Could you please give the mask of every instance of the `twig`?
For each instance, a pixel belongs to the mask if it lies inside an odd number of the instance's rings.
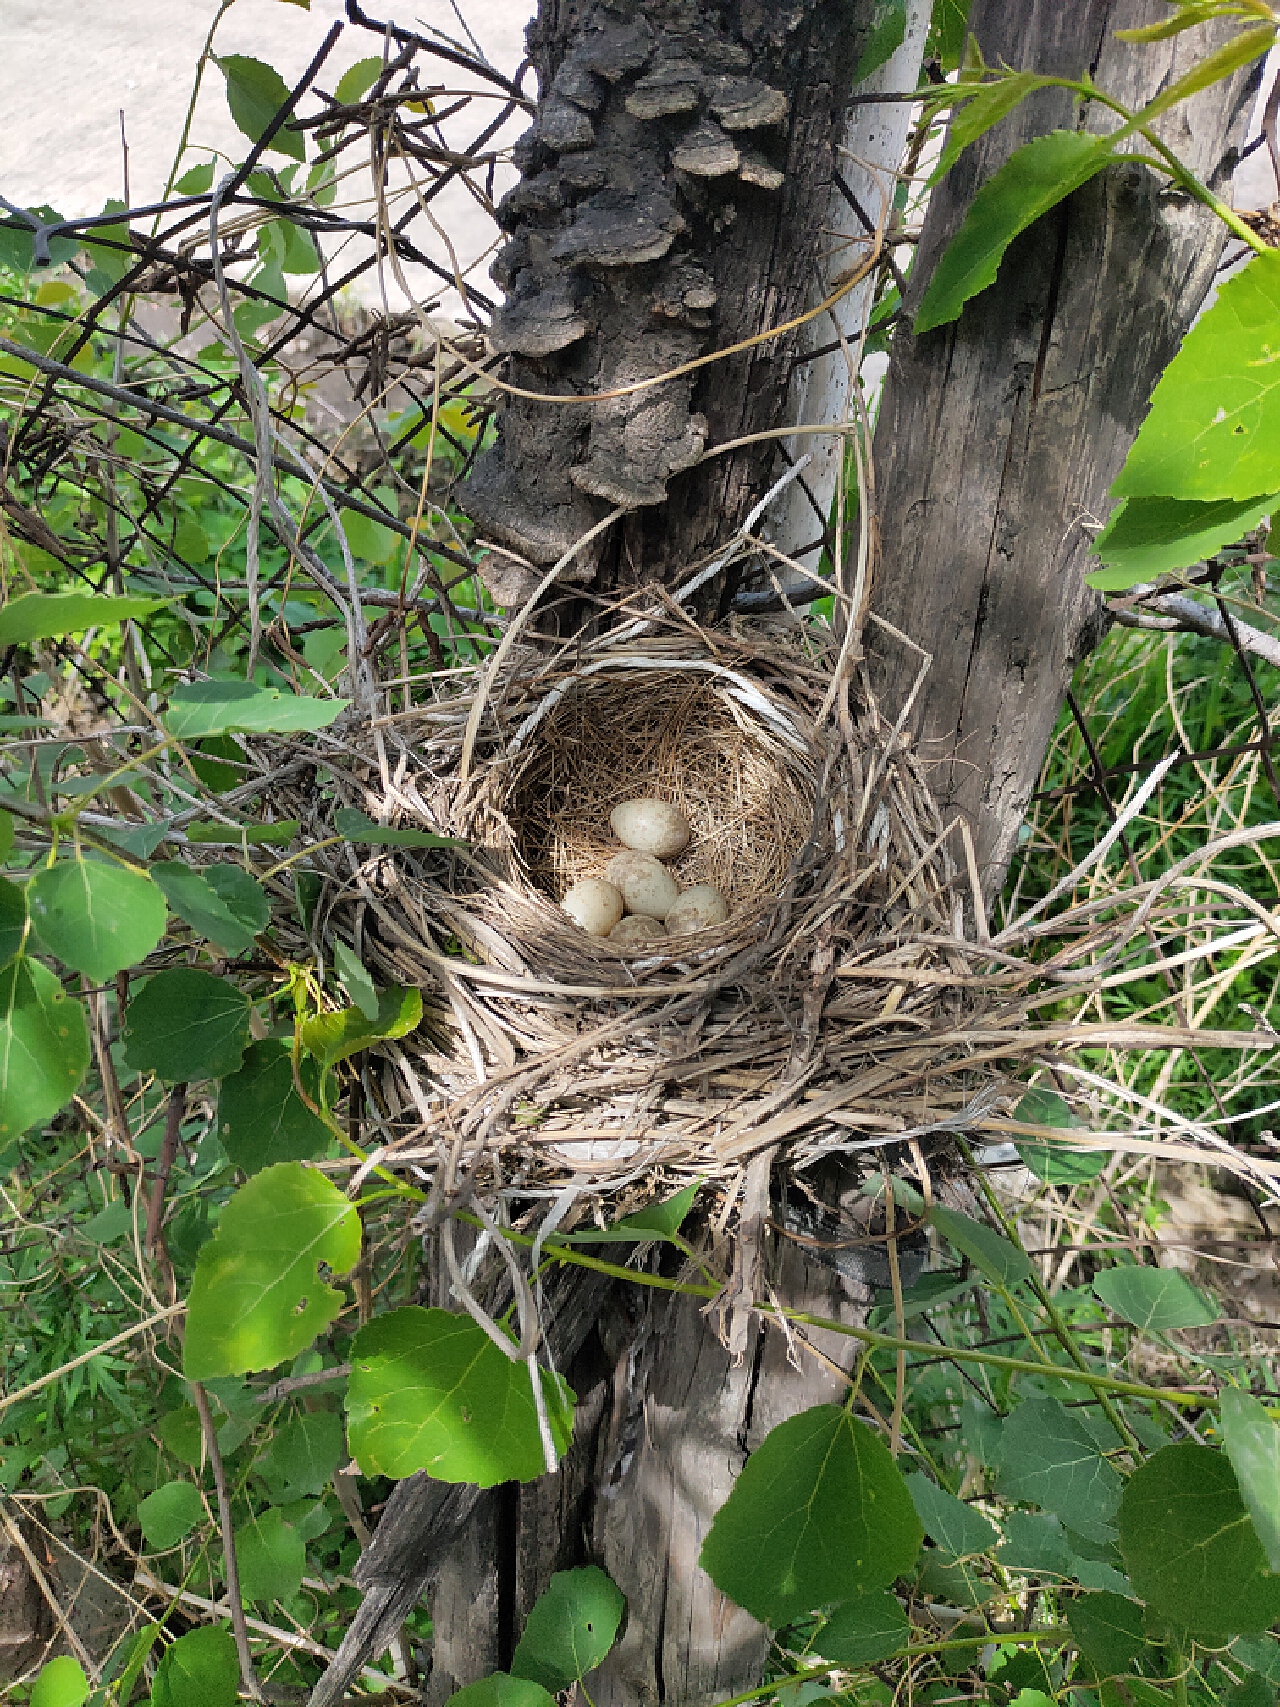
[[[254,1670],[241,1594],[229,1492],[214,1421],[205,1388],[198,1382],[191,1382],[191,1389],[200,1421],[203,1438],[214,1480],[218,1505],[229,1609],[237,1651],[243,1689],[254,1702],[264,1699]]]
[[[1229,626],[1222,614],[1181,593],[1152,594],[1143,597],[1139,607],[1121,606],[1109,601],[1107,607],[1114,620],[1122,626],[1190,633],[1232,644],[1231,627],[1235,629],[1239,648],[1263,658],[1267,662],[1280,668],[1280,640],[1248,624],[1233,620]],[[1155,620],[1145,621],[1144,616],[1151,612]]]
[[[170,1093],[162,1145],[156,1173],[152,1185],[148,1208],[144,1248],[148,1257],[152,1256],[158,1244],[164,1250],[162,1231],[165,1193],[176,1154],[185,1107],[187,1086],[185,1082],[174,1085]]]

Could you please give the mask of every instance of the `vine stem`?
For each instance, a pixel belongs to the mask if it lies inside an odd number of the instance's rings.
[[[261,1702],[264,1698],[254,1670],[240,1587],[229,1491],[213,1418],[207,1395],[202,1384],[192,1381],[191,1387],[215,1484],[221,1530],[228,1601],[243,1688],[253,1702]]]
[[[1063,1646],[1074,1640],[1069,1629],[1051,1628],[1026,1631],[996,1633],[984,1630],[970,1637],[942,1639],[936,1642],[909,1646],[886,1658],[909,1662],[918,1657],[977,1646],[1017,1646],[1041,1643]],[[794,1685],[823,1678],[837,1671],[861,1671],[869,1668],[825,1664],[805,1669],[761,1685],[717,1703],[715,1707],[742,1707],[746,1703],[764,1699]]]
[[[969,1348],[942,1345],[935,1349],[942,1361],[969,1362],[1013,1372],[1044,1376],[1048,1370],[1057,1379],[1081,1383],[1099,1392],[1205,1409],[1217,1409],[1218,1395],[1175,1388],[1159,1388],[1083,1370]],[[637,1285],[707,1299],[719,1297],[721,1287],[677,1280],[645,1273],[578,1252],[552,1237],[542,1243],[547,1256]],[[809,1312],[758,1300],[751,1306],[765,1316],[779,1314],[789,1321],[852,1338],[874,1350],[936,1353],[929,1343],[880,1333]],[[533,1247],[534,1237],[508,1228],[497,1228],[503,1238],[525,1247]],[[468,1212],[457,1211],[457,1219],[480,1228],[483,1224]]]

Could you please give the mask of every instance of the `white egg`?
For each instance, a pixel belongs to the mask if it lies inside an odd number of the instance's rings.
[[[672,936],[697,932],[723,923],[729,918],[729,906],[723,894],[711,884],[698,884],[680,894],[666,916],[667,932]]]
[[[681,852],[690,839],[690,825],[684,814],[664,801],[647,797],[627,801],[614,808],[610,816],[610,824],[615,834],[628,848],[660,858],[669,858]]]
[[[565,894],[562,904],[563,910],[584,930],[593,936],[606,937],[622,917],[624,909],[623,896],[613,884],[597,878],[587,878],[575,883]]]
[[[666,932],[658,919],[648,915],[638,914],[625,916],[610,932],[609,941],[623,947],[637,948],[665,940]]]
[[[659,860],[646,853],[626,852],[615,855],[606,869],[607,881],[621,892],[626,910],[629,914],[644,915],[662,920],[675,903],[679,893],[675,880]]]

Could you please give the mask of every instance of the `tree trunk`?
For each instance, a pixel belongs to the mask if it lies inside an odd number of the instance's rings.
[[[614,390],[739,344],[800,314],[808,303],[840,124],[873,0],[743,0],[732,6],[668,0],[646,5],[544,0],[528,39],[544,96],[535,125],[516,147],[523,177],[498,208],[508,239],[492,270],[508,297],[492,328],[493,345],[510,356],[505,378],[524,390],[570,398]],[[486,538],[519,555],[491,557],[482,573],[502,603],[522,603],[539,579],[530,566],[551,564],[614,506],[628,511],[623,525],[604,536],[597,556],[575,559],[565,576],[605,592],[656,580],[674,585],[688,564],[731,535],[762,491],[777,448],[770,439],[697,465],[704,448],[776,428],[783,414],[797,341],[794,333],[747,348],[666,383],[603,402],[553,404],[508,396],[501,408],[497,446],[480,461],[461,499]],[[708,597],[724,606],[733,587],[712,587]]]
[[[936,658],[916,714],[945,809],[971,818],[991,889],[997,885],[1058,710],[1071,663],[1098,630],[1097,602],[1081,582],[1089,535],[1157,377],[1202,299],[1221,248],[1211,221],[1161,190],[1144,168],[1117,167],[1014,245],[996,286],[970,305],[958,327],[897,344],[876,439],[883,559],[874,607]],[[812,299],[815,238],[829,204],[834,137],[868,7],[834,3],[591,5],[584,0],[544,0],[531,42],[546,96],[523,154],[526,177],[503,205],[510,240],[496,268],[509,297],[494,329],[514,385],[579,396],[655,373],[795,315]],[[364,1635],[343,1641],[344,1663],[384,1641],[426,1577],[435,1574],[432,1703],[508,1660],[525,1613],[554,1568],[598,1559],[628,1595],[628,1629],[590,1687],[598,1707],[701,1706],[755,1681],[767,1652],[767,1632],[719,1596],[697,1562],[701,1541],[748,1451],[780,1419],[837,1394],[848,1341],[820,1347],[830,1365],[760,1321],[736,1363],[692,1302],[619,1287],[590,1332],[561,1333],[561,1366],[580,1395],[579,1435],[557,1476],[444,1513],[447,1497],[418,1477],[397,1489],[359,1574],[371,1609]],[[689,468],[701,445],[780,424],[794,343],[782,339],[605,406],[506,401],[497,446],[481,464],[464,500],[485,535],[515,555],[490,557],[484,573],[503,603],[520,603],[553,561],[613,505],[629,509],[597,558],[571,569],[598,593],[678,576],[688,563],[730,533],[767,485],[774,443]],[[1165,15],[1157,0],[1082,0],[1081,6],[978,0],[972,23],[989,61],[1095,77],[1133,102],[1150,96],[1204,35],[1137,49],[1114,42],[1111,30]],[[980,184],[1018,143],[1072,119],[1068,103],[1050,94],[1023,108],[955,168],[933,200],[921,246],[915,295]],[[1220,182],[1243,129],[1246,77],[1171,116],[1169,140],[1200,173]],[[785,1249],[771,1258],[779,1300],[847,1318],[869,1296]],[[911,673],[881,647],[872,658],[879,690],[895,710]],[[734,123],[779,112],[785,94],[786,120],[743,130]]]
[[[896,340],[875,440],[883,566],[873,608],[934,658],[911,720],[946,822],[959,813],[970,823],[988,902],[997,894],[1074,666],[1105,632],[1101,599],[1085,585],[1092,537],[1111,507],[1107,494],[1143,417],[1152,389],[1204,300],[1223,249],[1224,230],[1214,216],[1137,162],[1113,167],[1015,240],[994,286],[970,302],[958,323],[916,339],[904,330]],[[987,62],[1078,78],[1087,69],[1101,87],[1136,108],[1182,74],[1216,36],[1202,26],[1167,41],[1137,45],[1116,40],[1114,32],[1167,17],[1160,0],[976,1],[969,19]],[[907,302],[911,310],[977,189],[1017,148],[1035,136],[1074,124],[1071,94],[1051,89],[1033,97],[960,159],[933,196]],[[1261,71],[1260,64],[1176,107],[1155,128],[1201,179],[1227,194]],[[911,687],[919,662],[868,630],[876,690],[895,714]],[[1112,130],[1115,117],[1089,108],[1087,122]]]

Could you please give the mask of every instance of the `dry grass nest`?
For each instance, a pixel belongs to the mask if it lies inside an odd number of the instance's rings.
[[[954,861],[917,759],[840,667],[833,642],[803,627],[706,632],[672,617],[661,634],[623,629],[584,646],[515,649],[494,680],[491,665],[436,678],[430,700],[323,739],[337,751],[301,785],[280,780],[276,810],[311,821],[320,840],[337,807],[353,805],[383,823],[432,829],[466,845],[441,851],[331,846],[316,855],[327,879],[310,938],[315,952],[336,932],[380,981],[423,988],[428,1014],[416,1034],[385,1047],[371,1086],[392,1151],[406,1160],[442,1162],[471,1189],[554,1191],[575,1180],[589,1198],[633,1204],[693,1176],[737,1176],[752,1156],[780,1149],[795,1173],[829,1153],[876,1149],[953,1130],[987,1106],[994,1068],[972,1056],[966,1024],[978,1009]],[[607,822],[613,805],[642,793],[666,799],[688,814],[694,836],[672,867],[681,885],[710,880],[732,901],[726,925],[630,952],[583,933],[558,906],[565,889],[618,851]]]

